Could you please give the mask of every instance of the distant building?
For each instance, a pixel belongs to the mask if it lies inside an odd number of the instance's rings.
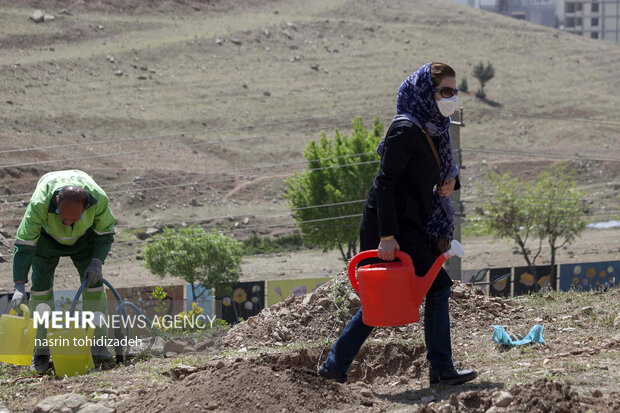
[[[453,0],[476,8],[505,15],[514,18],[545,26],[558,28],[565,31],[596,39],[605,39],[620,42],[620,0]]]
[[[526,20],[533,23],[549,27],[559,27],[559,21],[556,15],[556,1],[552,0],[531,0],[526,10]]]
[[[564,30],[568,32],[574,33],[596,39],[605,39],[620,42],[620,0],[564,0]]]
[[[497,13],[521,20],[524,20],[532,23],[550,27],[558,27],[559,22],[556,11],[558,0],[480,0],[476,1],[468,2],[470,6]]]

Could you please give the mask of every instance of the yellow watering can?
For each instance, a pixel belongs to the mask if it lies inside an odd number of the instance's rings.
[[[82,328],[48,329],[47,336],[47,340],[54,367],[55,374],[59,377],[69,377],[84,374],[94,368],[94,364],[91,352],[91,347],[89,343],[92,343],[94,331],[93,326],[86,329]]]
[[[23,312],[23,316],[18,316],[13,308],[9,314],[5,314],[0,317],[0,362],[26,366],[30,365],[34,348],[36,333],[32,320],[30,316],[30,311],[27,305],[21,303],[20,308]]]

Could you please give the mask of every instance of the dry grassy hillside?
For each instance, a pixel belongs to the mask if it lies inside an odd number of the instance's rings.
[[[447,1],[249,1],[67,1],[59,1],[0,2],[0,203],[3,229],[10,240],[23,213],[23,205],[39,176],[50,170],[80,168],[92,174],[109,193],[120,227],[194,221],[231,215],[240,216],[221,225],[229,226],[249,215],[254,226],[293,221],[285,212],[255,218],[256,213],[285,210],[282,173],[303,168],[302,150],[308,140],[317,138],[320,131],[347,130],[353,116],[388,121],[394,113],[396,88],[407,75],[427,61],[444,61],[454,66],[459,76],[467,76],[471,91],[478,86],[469,73],[479,60],[493,62],[497,76],[488,84],[486,102],[464,93],[460,97],[465,113],[463,195],[471,212],[478,197],[471,189],[487,165],[529,176],[564,157],[578,170],[578,182],[594,201],[592,221],[610,219],[609,210],[617,207],[619,164],[617,155],[620,126],[616,68],[620,62],[619,45],[588,39],[469,8]],[[113,251],[115,276],[129,273],[150,279],[134,260],[138,246],[117,245]],[[35,24],[27,19],[36,6],[56,16],[56,21]],[[618,257],[618,249],[595,247],[587,259]],[[592,237],[604,246],[620,237],[615,230]],[[10,278],[10,264],[0,264],[1,280]],[[497,253],[512,259],[508,245]],[[583,246],[575,250],[586,254],[593,247]],[[511,150],[528,152],[519,156],[504,153]]]
[[[491,62],[497,70],[483,101],[466,92],[459,96],[464,109],[462,195],[470,215],[480,197],[473,189],[488,167],[530,177],[553,162],[566,161],[576,169],[578,185],[589,194],[592,221],[605,221],[617,214],[620,170],[619,153],[620,118],[617,69],[620,64],[620,45],[576,36],[439,0],[96,0],[0,1],[0,292],[12,289],[11,242],[37,178],[51,170],[78,168],[91,173],[107,192],[118,221],[117,239],[103,275],[117,287],[177,283],[175,279],[158,280],[141,267],[136,257],[145,242],[136,238],[134,228],[196,222],[221,228],[242,239],[253,229],[265,237],[291,231],[293,222],[282,195],[286,175],[304,167],[303,148],[322,131],[349,130],[354,116],[388,122],[394,114],[396,90],[403,79],[425,62],[441,60],[454,66],[459,77],[467,76],[471,92],[478,86],[470,73],[477,61]],[[351,370],[349,384],[328,383],[315,375],[317,365],[360,302],[347,285],[337,253],[304,250],[243,259],[244,279],[332,276],[334,281],[301,298],[290,297],[233,328],[202,332],[191,343],[168,341],[177,349],[162,355],[165,347],[122,365],[67,379],[33,375],[25,368],[0,363],[0,411],[28,412],[49,396],[67,397],[66,404],[92,411],[305,411],[528,412],[619,411],[619,337],[618,288],[602,292],[551,292],[507,299],[488,297],[457,282],[450,299],[452,340],[456,365],[478,370],[479,378],[463,386],[429,388],[422,323],[374,331]],[[562,262],[611,260],[620,257],[620,229],[600,231],[590,230],[557,257]],[[521,265],[524,258],[513,254],[511,246],[484,235],[463,237],[467,255],[463,267]],[[513,334],[524,334],[535,324],[544,323],[546,344],[506,349],[491,342],[491,324],[503,325]],[[68,260],[61,261],[54,283],[55,289],[76,288],[76,277]],[[38,25],[27,19],[37,7],[56,18]]]

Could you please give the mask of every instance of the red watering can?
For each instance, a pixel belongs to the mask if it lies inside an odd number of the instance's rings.
[[[454,255],[464,257],[464,249],[458,241],[453,240],[450,249],[438,257],[428,272],[425,276],[416,276],[411,258],[407,253],[400,251],[395,251],[395,255],[401,262],[385,262],[362,266],[357,271],[357,278],[355,273],[357,263],[365,259],[377,257],[377,250],[364,251],[356,255],[349,264],[348,269],[349,279],[353,287],[360,297],[362,309],[362,317],[363,323],[369,326],[397,326],[404,325],[419,321],[419,306],[446,260]]]

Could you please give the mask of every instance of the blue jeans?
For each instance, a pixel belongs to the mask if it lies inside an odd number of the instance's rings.
[[[427,356],[431,369],[439,371],[449,369],[453,367],[450,333],[449,306],[450,288],[446,287],[433,292],[432,290],[426,295],[424,321],[425,341],[427,349]],[[338,375],[345,375],[350,366],[361,347],[372,331],[374,327],[365,325],[362,320],[362,310],[360,309],[347,325],[330,351],[324,363],[327,369]]]

